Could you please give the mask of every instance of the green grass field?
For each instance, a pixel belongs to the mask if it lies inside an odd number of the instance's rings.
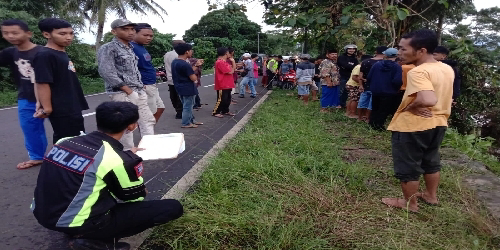
[[[444,166],[439,193],[441,205],[437,208],[421,205],[419,214],[409,214],[401,210],[389,208],[380,203],[380,199],[387,196],[399,196],[401,192],[398,181],[393,177],[389,131],[381,133],[370,130],[367,125],[347,118],[342,113],[320,114],[316,102],[306,107],[283,91],[275,91],[252,118],[243,131],[238,134],[212,162],[197,185],[182,201],[185,207],[185,215],[176,221],[157,228],[140,249],[378,249],[497,249],[500,243],[499,226],[475,198],[472,192],[463,187],[462,180],[471,170]]]

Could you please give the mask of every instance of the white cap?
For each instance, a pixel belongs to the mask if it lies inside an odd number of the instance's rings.
[[[243,56],[244,58],[248,58],[251,57],[251,54],[247,53],[244,53]]]

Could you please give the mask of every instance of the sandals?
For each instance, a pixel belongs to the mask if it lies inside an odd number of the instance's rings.
[[[192,124],[185,126],[181,126],[181,128],[197,128],[198,126],[199,125]]]
[[[224,116],[221,114],[216,114],[212,116],[219,118],[223,118]]]
[[[230,112],[222,114],[223,115],[231,116],[235,116],[236,114]]]
[[[26,169],[37,166],[41,165],[44,162],[42,161],[31,161],[31,160],[29,161],[20,163],[15,167],[20,170],[25,169]]]

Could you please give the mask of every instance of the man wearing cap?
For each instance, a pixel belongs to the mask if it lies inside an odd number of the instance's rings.
[[[372,93],[372,110],[369,123],[372,128],[376,130],[384,130],[384,125],[386,120],[389,115],[393,115],[396,111],[399,105],[398,100],[399,91],[403,83],[402,78],[402,68],[396,61],[398,50],[394,48],[390,48],[383,52],[386,58],[385,59],[374,64],[369,73],[367,79],[370,83],[370,89]]]
[[[247,72],[240,83],[239,97],[244,99],[245,88],[247,85],[250,89],[251,93],[251,98],[255,98],[257,93],[256,92],[253,78],[258,78],[258,76],[254,76],[254,63],[258,58],[257,54],[252,55],[248,53],[244,53],[242,57],[243,57],[244,71]]]
[[[136,33],[135,28],[136,24],[124,19],[117,19],[111,23],[112,32],[115,37],[109,43],[102,45],[97,54],[98,64],[98,70],[105,83],[106,91],[113,101],[125,101],[130,102],[138,106],[139,110],[139,125],[141,136],[154,134],[154,127],[156,121],[148,105],[148,96],[144,90],[144,86],[141,80],[141,75],[138,66],[138,59],[133,50],[133,45],[130,43],[133,39]],[[128,131],[120,140],[124,147],[124,150],[128,150],[134,147],[133,135],[133,131]]]
[[[346,102],[348,97],[346,89],[346,85],[351,76],[352,71],[357,64],[359,64],[357,57],[357,46],[353,44],[344,46],[345,53],[339,56],[337,62],[339,69],[340,76],[339,95],[339,102],[341,107],[346,107]]]
[[[302,97],[305,105],[307,105],[309,100],[309,87],[312,91],[312,101],[318,101],[317,96],[318,87],[316,85],[313,81],[313,77],[315,76],[315,65],[309,61],[310,55],[308,54],[303,54],[299,57],[302,61],[297,66],[296,79],[298,86],[298,95]]]

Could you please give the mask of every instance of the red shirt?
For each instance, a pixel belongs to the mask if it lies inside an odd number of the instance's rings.
[[[223,60],[217,60],[215,64],[215,84],[214,89],[217,90],[231,89],[235,87],[233,76],[232,74],[228,74],[232,69],[230,64]]]
[[[255,61],[254,64],[254,78],[258,78],[258,65]]]
[[[236,82],[238,78],[238,72],[235,71],[233,74],[234,82]],[[230,59],[227,59],[226,62],[230,65],[232,65],[232,63]]]

